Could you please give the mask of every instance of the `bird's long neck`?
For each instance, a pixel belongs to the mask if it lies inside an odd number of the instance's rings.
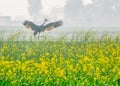
[[[46,22],[45,20],[41,26],[43,26]]]

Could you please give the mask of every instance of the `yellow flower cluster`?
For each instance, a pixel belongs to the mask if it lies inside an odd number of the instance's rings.
[[[49,85],[47,86],[60,85],[84,86],[103,85],[117,85],[120,77],[120,43],[118,42],[95,42],[91,43],[65,42],[53,42],[49,41],[41,42],[35,42],[31,41],[33,42],[13,42],[11,43],[5,42],[1,48],[0,57],[0,86],[5,85],[36,85],[34,86],[41,85]]]

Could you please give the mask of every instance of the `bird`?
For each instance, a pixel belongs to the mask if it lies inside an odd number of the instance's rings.
[[[51,31],[53,29],[63,25],[63,21],[61,20],[49,23],[45,25],[45,23],[49,20],[45,19],[43,23],[41,25],[37,25],[32,22],[28,20],[25,20],[23,23],[24,26],[28,29],[30,29],[34,31],[33,35],[34,35],[35,38],[38,33],[39,33],[40,36],[41,31],[42,32],[47,31]],[[37,37],[39,38],[41,36]]]

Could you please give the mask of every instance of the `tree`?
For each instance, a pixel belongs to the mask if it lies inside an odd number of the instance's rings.
[[[28,6],[28,11],[31,17],[35,20],[39,19],[40,17],[42,7],[41,4],[41,0],[28,0],[29,8]]]

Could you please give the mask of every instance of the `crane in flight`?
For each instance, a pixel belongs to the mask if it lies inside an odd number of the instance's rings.
[[[33,35],[35,35],[33,36],[37,38],[36,35],[39,34],[38,39],[40,37],[40,33],[46,31],[51,31],[51,30],[60,26],[63,25],[63,21],[62,20],[54,22],[49,23],[45,25],[45,24],[47,21],[47,19],[45,19],[43,23],[43,24],[40,25],[40,26],[33,23],[33,22],[26,20],[23,22],[23,25],[28,29],[30,29],[34,31]]]

